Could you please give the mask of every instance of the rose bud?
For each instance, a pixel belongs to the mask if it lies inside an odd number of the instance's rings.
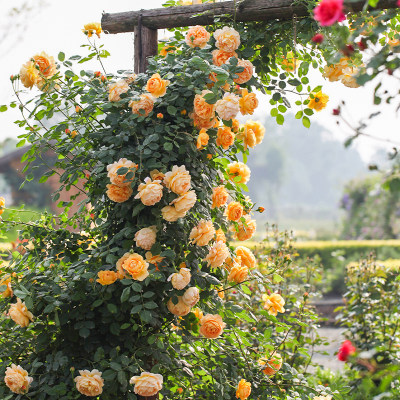
[[[337,356],[340,361],[344,361],[345,362],[348,360],[349,356],[353,355],[356,351],[356,348],[355,348],[350,340],[345,340],[342,344],[340,348]]]
[[[324,37],[323,34],[319,33],[315,34],[311,40],[315,43],[318,44],[322,43],[324,41]]]

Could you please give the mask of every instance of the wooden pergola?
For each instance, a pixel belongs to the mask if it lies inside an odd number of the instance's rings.
[[[301,4],[293,4],[294,0],[239,0],[235,1],[227,1],[216,3],[208,3],[189,6],[182,6],[116,13],[104,13],[101,20],[102,28],[105,33],[113,34],[127,32],[134,32],[135,53],[134,58],[134,68],[136,73],[145,72],[147,64],[147,58],[157,54],[158,44],[157,29],[164,29],[197,25],[208,25],[213,23],[215,17],[226,18],[230,20],[234,17],[241,22],[279,20],[287,20],[295,17],[303,17],[309,15],[307,8]],[[345,0],[344,4],[348,12],[358,12],[366,9],[367,0]],[[381,9],[397,8],[397,0],[380,0],[376,8]]]

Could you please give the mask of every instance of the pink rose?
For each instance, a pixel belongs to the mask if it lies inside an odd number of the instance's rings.
[[[314,18],[319,22],[321,26],[328,26],[332,25],[336,22],[340,22],[345,20],[345,16],[343,12],[343,0],[322,0],[314,10]]]

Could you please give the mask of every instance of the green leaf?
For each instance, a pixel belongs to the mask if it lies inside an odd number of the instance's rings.
[[[131,287],[127,286],[129,287],[126,287],[123,291],[121,295],[121,303],[123,303],[127,301],[129,297],[130,293]]]
[[[309,128],[310,128],[311,123],[309,118],[305,116],[304,116],[302,120],[302,122],[304,126],[304,127]]]
[[[61,52],[59,52],[58,56],[58,60],[62,62],[65,60],[65,53]]]
[[[177,111],[177,108],[175,106],[169,105],[167,108],[167,112],[171,115],[176,115]]]
[[[295,116],[296,119],[301,119],[303,115],[303,111],[301,110],[297,112]]]
[[[280,114],[278,114],[276,118],[276,120],[279,125],[283,125],[284,121],[284,116]]]
[[[1,105],[0,108],[0,112],[4,112],[7,111],[8,107],[5,105]]]
[[[164,142],[163,148],[167,151],[172,151],[173,147],[173,144],[170,142],[166,142],[165,144]]]

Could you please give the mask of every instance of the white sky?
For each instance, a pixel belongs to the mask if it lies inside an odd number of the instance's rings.
[[[81,30],[84,24],[90,22],[100,22],[102,12],[119,12],[160,7],[163,0],[114,0],[79,1],[75,0],[64,1],[54,0],[12,0],[0,0],[0,5],[2,12],[0,19],[0,52],[2,59],[0,66],[0,104],[6,104],[13,98],[9,76],[18,73],[21,65],[36,53],[43,50],[56,57],[59,51],[64,51],[67,56],[85,53],[79,46],[87,41]],[[317,71],[311,75],[312,86],[324,84],[323,91],[331,97],[327,108],[311,118],[331,132],[332,136],[343,141],[351,132],[336,125],[336,119],[330,113],[342,100],[346,101],[347,114],[354,123],[376,110],[372,107],[373,85],[357,89],[348,89],[338,82],[332,83],[325,81]],[[112,72],[118,69],[133,68],[133,34],[102,35],[100,40],[112,56],[105,61],[106,69]],[[372,121],[367,133],[384,138],[389,138],[400,143],[399,119],[394,111],[394,107],[387,107],[387,112]],[[14,110],[12,112],[0,113],[0,140],[10,137],[15,137],[22,132],[12,122],[19,118],[18,111]],[[371,156],[381,144],[370,139],[359,139],[355,144],[364,160],[369,160]],[[19,7],[24,4],[32,8],[27,17],[15,14],[10,17],[9,13],[12,7]],[[266,101],[262,101],[257,111],[257,116],[269,115],[271,105]],[[388,77],[385,81],[386,86],[398,89],[398,79]],[[160,30],[159,37],[163,37],[166,33]],[[41,7],[37,7],[41,3],[46,3]],[[101,69],[94,66],[93,69]]]

